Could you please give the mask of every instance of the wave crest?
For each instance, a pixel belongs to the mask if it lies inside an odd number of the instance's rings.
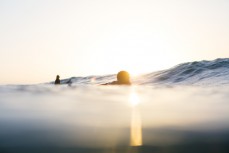
[[[146,78],[150,79],[145,82],[142,83],[144,84],[154,83],[161,84],[187,84],[187,85],[191,84],[195,84],[199,85],[204,84],[204,85],[209,84],[213,85],[222,84],[229,84],[229,58],[226,58],[222,59],[218,59],[211,61],[199,61],[191,62],[180,64],[172,68],[165,70],[149,74],[143,77],[148,77]]]

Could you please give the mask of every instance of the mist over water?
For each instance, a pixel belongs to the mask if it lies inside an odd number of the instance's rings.
[[[43,152],[62,152],[66,153],[70,152],[127,153],[133,152],[137,153],[168,152],[176,152],[225,153],[229,151],[229,106],[228,102],[229,96],[228,92],[229,90],[229,59],[219,59],[212,61],[207,61],[184,63],[167,70],[147,74],[137,78],[133,78],[133,86],[100,86],[99,84],[115,80],[115,75],[104,76],[72,77],[70,84],[69,79],[60,80],[63,85],[55,86],[51,83],[36,85],[20,85],[0,86],[0,152]]]

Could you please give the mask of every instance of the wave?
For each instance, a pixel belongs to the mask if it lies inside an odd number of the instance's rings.
[[[181,64],[169,69],[156,72],[147,74],[142,77],[145,79],[143,79],[138,83],[143,84],[155,84],[176,85],[178,84],[183,85],[218,85],[229,84],[229,58],[220,58],[222,59],[218,59],[211,61],[207,61],[205,60],[201,61],[189,62]]]
[[[169,69],[159,71],[145,74],[131,79],[134,84],[145,85],[229,85],[229,58],[220,58],[212,61],[205,61],[207,60],[190,62],[180,64]],[[77,77],[73,77],[66,79],[61,80],[62,85],[63,84],[99,84],[109,82],[116,79],[116,75],[114,74],[110,74],[112,75],[97,76]]]

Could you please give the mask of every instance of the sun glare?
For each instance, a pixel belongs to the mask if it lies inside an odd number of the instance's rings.
[[[132,106],[137,106],[139,103],[139,99],[138,95],[134,92],[132,92],[129,97],[129,101]]]

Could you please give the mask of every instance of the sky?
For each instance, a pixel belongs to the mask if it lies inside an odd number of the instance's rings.
[[[0,0],[0,84],[32,84],[53,81],[58,73],[61,79],[76,76],[115,74],[121,70],[126,70],[132,75],[151,72],[169,68],[181,63],[202,60],[212,60],[218,58],[229,58],[229,0],[19,0]]]

